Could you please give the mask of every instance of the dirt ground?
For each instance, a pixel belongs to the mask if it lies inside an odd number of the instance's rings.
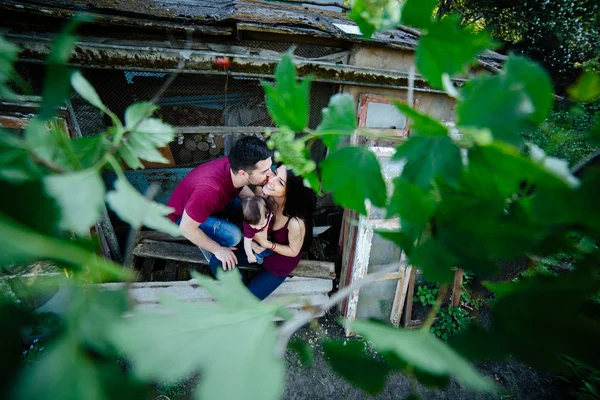
[[[336,321],[334,315],[327,315],[319,319],[320,331],[305,327],[296,333],[295,338],[303,338],[314,348],[314,362],[311,368],[302,364],[297,354],[291,350],[286,353],[287,371],[285,392],[283,398],[287,400],[301,400],[338,399],[342,400],[371,399],[403,399],[411,393],[412,381],[400,373],[389,375],[385,390],[377,396],[372,397],[351,385],[332,370],[325,358],[319,342],[323,334],[330,338],[344,338],[343,331]],[[455,380],[443,391],[436,391],[421,387],[416,388],[423,399],[436,399],[460,400],[465,399],[490,400],[494,399],[513,400],[570,399],[561,380],[552,374],[536,371],[517,361],[512,360],[507,362],[480,362],[475,366],[481,373],[495,380],[503,390],[497,394],[481,394],[470,391]]]

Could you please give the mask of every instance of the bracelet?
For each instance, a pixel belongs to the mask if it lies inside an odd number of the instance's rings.
[[[272,246],[270,248],[271,251],[275,250],[277,244],[274,242],[272,242]]]

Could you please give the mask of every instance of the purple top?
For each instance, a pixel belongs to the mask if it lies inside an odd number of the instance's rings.
[[[252,227],[247,223],[244,220],[243,225],[243,236],[246,238],[253,238],[255,234],[256,234],[263,231],[264,229],[268,227],[267,233],[269,233],[272,229],[273,224],[274,220],[272,217],[273,216],[272,212],[269,211],[268,215],[267,216],[267,221],[263,227],[257,229]]]
[[[279,254],[275,252],[271,255],[265,258],[263,262],[263,267],[269,272],[276,276],[282,277],[287,276],[295,269],[303,255],[302,250],[294,257],[290,257]],[[289,233],[288,229],[289,219],[282,228],[271,232],[270,241],[271,241],[279,245],[289,245],[288,234]]]

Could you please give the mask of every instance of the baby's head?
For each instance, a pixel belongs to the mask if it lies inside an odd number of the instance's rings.
[[[247,224],[256,229],[264,227],[265,226],[269,211],[269,207],[264,197],[258,196],[254,196],[245,199],[242,203],[242,208],[244,220]]]

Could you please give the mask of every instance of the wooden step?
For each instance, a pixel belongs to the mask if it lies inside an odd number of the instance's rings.
[[[193,245],[184,243],[160,241],[145,239],[135,247],[132,254],[137,257],[172,260],[207,265],[207,262],[199,248]],[[331,262],[307,260],[301,260],[297,267],[296,267],[290,276],[326,279],[335,279],[335,265]],[[257,265],[239,267],[245,269],[261,269]]]
[[[169,297],[192,303],[212,302],[213,300],[208,291],[199,285],[195,278],[187,281],[157,282],[113,283],[106,283],[97,285],[100,289],[109,291],[127,288],[129,295],[135,302],[135,308],[141,311],[168,312],[159,302],[160,298]],[[276,301],[288,297],[296,298],[297,300],[285,306],[289,311],[300,311],[306,306],[318,307],[324,305],[329,299],[328,294],[333,288],[333,281],[315,278],[293,277],[288,277],[273,293],[263,301],[267,302]]]

